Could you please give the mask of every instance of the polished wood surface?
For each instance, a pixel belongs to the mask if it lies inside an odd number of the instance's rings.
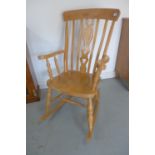
[[[30,103],[35,102],[40,100],[39,86],[38,85],[35,74],[33,68],[29,53],[29,51],[27,45],[26,46],[26,103]]]
[[[26,97],[26,103],[28,103],[35,102],[40,100],[39,95],[39,87],[34,84],[34,82],[31,71],[30,72],[30,68],[27,61],[26,62],[26,94],[27,92]]]
[[[41,55],[37,57],[41,60],[46,59],[48,59],[55,56],[60,54],[64,54],[64,50],[59,50],[61,51],[56,51],[45,55]]]
[[[49,75],[50,78],[47,82],[48,90],[46,100],[46,107],[45,114],[41,117],[41,121],[45,120],[55,113],[66,103],[78,106],[87,109],[87,114],[88,128],[87,139],[89,140],[92,138],[93,134],[96,117],[99,105],[99,90],[98,86],[101,72],[106,68],[106,65],[110,59],[107,54],[110,41],[115,23],[118,18],[120,14],[119,9],[85,9],[81,10],[77,10],[69,11],[64,12],[64,21],[66,22],[65,35],[65,49],[63,50],[45,55],[39,56],[39,59],[42,59],[46,61]],[[62,53],[64,57],[64,71],[60,73],[60,69],[58,64],[57,57]],[[98,28],[101,20],[104,21],[102,32],[102,37],[100,38],[98,34]],[[56,76],[53,75],[53,70],[54,66],[50,66],[50,63],[48,59],[53,59],[58,75]],[[79,97],[85,100],[87,102],[83,104],[76,102],[71,98]],[[97,56],[94,55],[95,51],[96,40],[100,40],[100,44],[96,52]],[[61,93],[58,96],[52,97],[53,90],[56,90]],[[60,100],[59,104],[57,104],[55,108],[50,108],[53,104],[55,100]],[[75,30],[78,30],[78,35],[75,35]],[[94,56],[95,63],[93,65],[92,60]],[[77,41],[75,43],[75,36],[77,37]],[[106,45],[105,46],[102,51],[102,45]],[[73,60],[74,56],[76,58],[74,62]],[[70,60],[70,65],[68,64]],[[109,25],[109,29],[107,28]],[[106,36],[107,34],[107,40]]]
[[[97,19],[95,27],[95,30],[93,43],[90,55],[88,66],[88,72],[90,72],[90,70],[92,59],[93,53],[95,46],[97,35],[99,23],[99,19]]]
[[[93,9],[89,9],[73,10],[64,12],[64,20],[66,21],[71,20],[84,19],[82,18],[89,19],[103,19],[112,20],[116,21],[118,18],[120,14],[120,11],[117,9],[109,9],[105,8],[107,9],[100,8],[102,9],[98,8],[91,8]]]
[[[122,23],[122,28],[120,40],[118,51],[116,66],[116,73],[117,77],[123,80],[128,81],[129,81],[129,19],[127,18],[123,18]]]
[[[74,39],[75,27],[75,21],[73,19],[72,24],[72,40],[71,53],[71,70],[73,70],[73,65],[74,51],[74,45],[75,37]]]
[[[93,82],[93,78],[91,74],[82,73],[78,71],[67,71],[69,72],[64,72],[58,76],[56,77],[52,80],[48,80],[47,85],[48,83],[48,86],[58,90],[58,91],[63,92],[70,95],[78,97],[86,98],[95,96],[95,92],[96,91],[92,90]]]
[[[83,23],[83,19],[81,19],[80,22],[80,26],[79,33],[78,42],[77,55],[76,66],[76,70],[79,70],[79,63],[80,49],[82,37]]]

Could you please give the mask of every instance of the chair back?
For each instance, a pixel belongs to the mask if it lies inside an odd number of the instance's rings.
[[[108,48],[114,27],[115,23],[119,17],[120,13],[121,12],[117,9],[81,9],[83,10],[78,10],[68,11],[64,12],[63,16],[66,23],[65,32],[65,45],[64,66],[65,73],[69,70],[81,71],[83,73],[93,73],[93,77],[94,83],[93,88],[95,89],[96,86],[100,75],[102,70],[106,68],[105,64],[109,61],[109,58],[107,54]],[[99,27],[101,27],[102,31],[102,32],[99,31]]]

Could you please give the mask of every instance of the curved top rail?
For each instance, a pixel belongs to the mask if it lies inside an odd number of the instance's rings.
[[[70,20],[85,19],[104,19],[116,21],[118,18],[120,14],[120,10],[118,9],[112,9],[108,8],[110,9],[104,8],[92,8],[90,9],[84,9],[76,10],[66,11],[63,13],[64,19],[65,21]]]

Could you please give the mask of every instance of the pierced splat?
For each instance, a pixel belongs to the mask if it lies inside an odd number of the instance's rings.
[[[83,28],[82,33],[82,45],[81,54],[80,61],[81,63],[80,70],[82,73],[86,72],[86,66],[88,62],[88,56],[90,52],[90,44],[92,40],[93,36],[93,22],[89,22],[87,19],[86,24]]]

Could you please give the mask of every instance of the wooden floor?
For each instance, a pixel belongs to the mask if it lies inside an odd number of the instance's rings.
[[[70,105],[65,105],[53,118],[46,121],[40,124],[39,121],[39,117],[43,114],[44,110],[45,94],[47,90],[41,90],[41,101],[34,103],[25,105],[27,106],[27,155],[104,155],[128,155],[129,148],[128,143],[129,140],[128,135],[128,122],[128,111],[129,93],[127,89],[122,85],[122,83],[115,79],[108,79],[106,80],[102,80],[101,85],[100,109],[97,117],[95,130],[94,132],[94,136],[90,142],[91,143],[87,143],[85,139],[85,135],[87,131],[87,126],[85,109],[83,109]]]

